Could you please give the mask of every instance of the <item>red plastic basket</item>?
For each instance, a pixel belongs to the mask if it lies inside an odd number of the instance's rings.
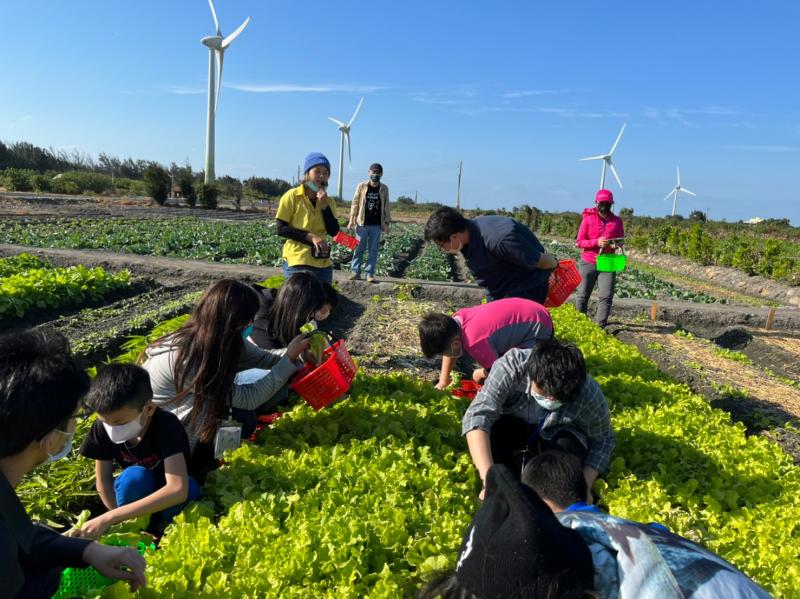
[[[333,241],[350,249],[353,250],[357,247],[359,243],[357,239],[347,234],[340,230],[333,238]]]
[[[298,372],[290,388],[296,392],[317,411],[335,401],[348,391],[357,372],[357,368],[342,339],[325,350],[324,359],[321,365],[317,367],[307,364]]]
[[[578,271],[574,260],[561,260],[550,276],[548,294],[544,304],[548,308],[553,307],[557,307],[564,303],[567,299],[575,290],[581,282],[582,278]]]
[[[465,379],[460,382],[458,387],[452,391],[452,394],[459,397],[464,397],[473,400],[483,385],[477,383],[470,379]]]

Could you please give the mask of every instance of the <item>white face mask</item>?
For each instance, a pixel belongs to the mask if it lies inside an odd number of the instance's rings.
[[[61,450],[60,450],[55,454],[51,454],[50,455],[48,451],[48,457],[45,463],[51,463],[59,460],[63,458],[69,454],[72,450],[72,443],[74,435],[74,431],[70,433],[66,433],[62,431],[57,431],[67,436],[67,440]]]
[[[556,410],[562,406],[563,402],[549,398],[549,397],[531,391],[531,394],[536,402],[543,408],[552,411]]]
[[[143,413],[142,411],[137,418],[123,425],[119,425],[115,426],[102,422],[104,428],[110,439],[113,443],[120,444],[130,440],[138,436],[143,428],[141,421]]]

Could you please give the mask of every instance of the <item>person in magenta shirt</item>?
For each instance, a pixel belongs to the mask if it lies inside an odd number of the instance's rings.
[[[589,298],[596,283],[599,293],[596,322],[605,329],[611,309],[616,279],[616,272],[598,272],[596,264],[598,253],[613,253],[621,245],[624,234],[623,221],[611,211],[614,202],[612,191],[601,189],[596,193],[595,208],[588,208],[583,211],[583,219],[579,228],[575,245],[583,250],[579,267],[582,281],[578,290],[576,306],[579,311],[586,314]]]
[[[451,383],[450,374],[458,358],[465,352],[481,366],[473,372],[473,380],[482,383],[493,363],[512,348],[531,349],[539,340],[550,339],[553,334],[552,318],[546,308],[537,302],[520,298],[507,298],[459,310],[451,316],[440,313],[428,313],[418,326],[423,353],[430,358],[442,354],[442,367],[436,388],[443,389]]]

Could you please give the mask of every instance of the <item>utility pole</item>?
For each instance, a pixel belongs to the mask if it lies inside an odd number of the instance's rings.
[[[297,169],[297,180],[298,184],[300,183],[302,179],[301,176],[301,168],[300,164],[298,164]]]
[[[457,182],[457,192],[456,205],[456,209],[460,211],[461,210],[460,205],[460,194],[461,180],[463,161],[459,161],[459,170]]]

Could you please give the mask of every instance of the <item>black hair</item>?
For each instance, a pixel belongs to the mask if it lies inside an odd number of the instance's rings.
[[[424,237],[426,241],[435,241],[444,242],[448,240],[453,234],[465,231],[467,227],[467,219],[458,211],[450,207],[443,207],[436,210],[429,218],[425,226]]]
[[[149,374],[146,370],[133,364],[109,364],[100,369],[95,379],[92,383],[86,402],[91,409],[102,415],[110,413],[124,407],[130,407],[140,411],[153,397]]]
[[[443,354],[448,348],[452,339],[460,334],[460,328],[457,322],[453,318],[441,313],[429,313],[424,316],[418,326],[421,348],[424,355],[428,358]]]
[[[557,400],[566,403],[574,401],[579,397],[587,377],[585,362],[581,351],[573,344],[560,342],[554,338],[538,342],[533,348],[527,366],[528,373],[531,379],[542,391],[544,395],[551,396]]]
[[[31,442],[40,440],[51,431],[64,426],[75,413],[81,399],[89,388],[90,378],[70,354],[69,342],[63,334],[49,329],[39,329],[12,333],[0,336],[0,457],[12,456],[24,450]]]
[[[330,305],[333,310],[338,304],[339,298],[339,294],[335,288],[328,282],[323,283],[325,296],[325,304]]]
[[[526,464],[521,477],[522,483],[534,490],[540,497],[563,507],[567,507],[574,503],[586,500],[588,491],[586,480],[583,474],[581,459],[571,453],[555,450],[550,450],[537,455]]]
[[[312,273],[305,271],[299,271],[287,278],[280,288],[272,304],[270,312],[268,334],[277,341],[280,347],[286,347],[299,333],[300,327],[313,319],[313,315],[325,305],[326,295],[322,282]]]

